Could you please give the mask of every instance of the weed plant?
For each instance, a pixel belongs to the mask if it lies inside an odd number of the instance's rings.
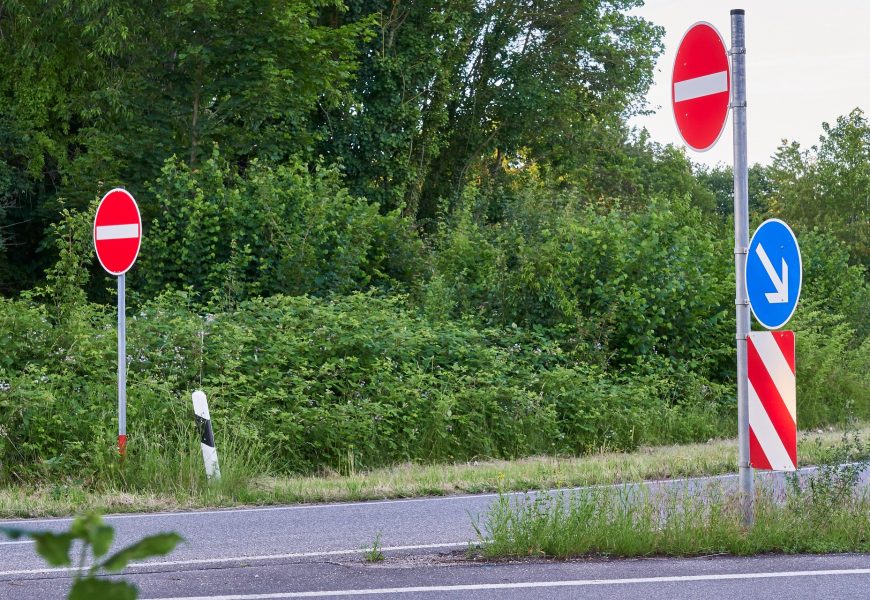
[[[375,537],[370,548],[367,548],[364,555],[365,560],[370,563],[383,562],[385,559],[382,549],[381,538],[381,532],[378,532]]]
[[[115,531],[97,514],[76,516],[68,530],[60,532],[52,531],[38,531],[4,527],[0,527],[0,531],[14,540],[24,537],[33,540],[35,550],[52,567],[69,568],[73,579],[67,600],[137,600],[138,588],[133,584],[119,579],[109,579],[104,576],[122,571],[130,562],[154,556],[162,556],[171,552],[184,539],[174,532],[167,532],[148,536],[107,556],[115,536]],[[73,553],[78,554],[78,564],[74,566]],[[75,543],[79,544],[78,548],[73,547]]]

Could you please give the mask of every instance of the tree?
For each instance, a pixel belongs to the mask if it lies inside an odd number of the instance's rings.
[[[427,0],[403,2],[399,0],[357,0],[349,3],[348,19],[378,15],[378,35],[364,45],[354,101],[329,114],[325,121],[330,133],[325,151],[345,163],[355,191],[377,199],[386,210],[399,206],[422,223],[432,222],[445,202],[448,210],[468,181],[504,170],[510,163],[538,163],[558,176],[599,160],[597,154],[622,132],[623,117],[642,106],[642,97],[651,82],[654,61],[660,50],[661,29],[623,12],[640,3],[636,0],[598,0],[580,3],[569,0]]]
[[[11,180],[25,182],[17,187],[7,221],[23,223],[8,228],[16,243],[11,262],[34,265],[47,223],[55,219],[64,204],[80,209],[109,188],[121,184],[135,191],[147,222],[155,210],[144,182],[154,181],[166,159],[176,154],[194,168],[219,142],[227,159],[241,168],[256,158],[279,162],[295,154],[311,155],[317,134],[311,115],[340,101],[350,83],[356,63],[356,46],[370,25],[365,19],[339,26],[324,22],[324,16],[343,9],[339,0],[160,0],[153,2],[118,2],[114,0],[84,0],[77,2],[43,0],[36,2],[6,2],[0,10],[0,137],[8,138],[0,164],[0,185],[5,171],[12,171]]]
[[[733,170],[731,166],[719,164],[714,167],[697,165],[695,171],[696,177],[700,184],[711,192],[715,198],[715,212],[724,216],[733,215],[734,209],[734,191]],[[768,214],[772,183],[769,174],[769,167],[757,163],[750,166],[748,171],[749,209],[751,216],[763,216]]]
[[[815,228],[833,235],[848,244],[854,261],[870,269],[870,124],[861,109],[855,109],[848,115],[839,117],[834,125],[823,123],[823,134],[820,138],[820,144],[804,151],[797,143],[785,143],[777,150],[770,172],[772,184],[771,205],[773,212],[797,228],[808,230]]]

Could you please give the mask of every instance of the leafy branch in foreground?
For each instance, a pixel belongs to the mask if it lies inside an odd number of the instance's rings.
[[[138,595],[137,587],[127,582],[99,578],[101,574],[120,572],[133,560],[165,555],[173,550],[182,539],[177,533],[162,533],[146,537],[124,548],[100,561],[108,552],[114,539],[114,529],[95,513],[75,518],[69,530],[61,532],[43,531],[31,531],[22,529],[2,527],[1,531],[14,540],[24,537],[32,539],[35,543],[36,552],[52,567],[71,567],[73,563],[71,553],[75,540],[81,541],[76,574],[67,600],[92,600],[97,597],[103,600],[135,600]],[[92,559],[86,564],[89,551]]]

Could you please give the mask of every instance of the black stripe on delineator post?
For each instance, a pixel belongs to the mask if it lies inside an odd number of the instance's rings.
[[[211,447],[215,448],[214,436],[210,418],[206,419],[196,414],[195,416],[196,425],[201,437],[201,443]]]

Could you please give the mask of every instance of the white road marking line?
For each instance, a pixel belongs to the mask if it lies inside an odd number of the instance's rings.
[[[680,102],[727,91],[728,87],[727,70],[699,77],[685,80],[674,83],[674,102]]]
[[[243,513],[339,508],[366,507],[376,507],[381,505],[429,502],[449,502],[500,497],[498,492],[485,494],[472,494],[364,501],[356,502],[338,502],[319,504],[315,503],[284,506],[250,507],[221,509],[168,512],[136,513],[119,513],[103,515],[105,520],[163,517],[201,516]],[[644,485],[674,484],[737,478],[738,474],[729,474],[720,475],[651,480],[636,482],[582,486],[544,490],[534,490],[511,492],[505,496],[523,496],[529,494],[559,493],[615,487],[624,487]],[[0,520],[0,526],[17,523],[35,524],[40,523],[59,523],[70,522],[74,519],[70,517],[54,517],[56,518]]]
[[[19,541],[6,541],[0,542],[0,545],[5,545],[26,544],[31,544],[36,543],[32,540],[21,540]]]
[[[139,238],[139,225],[135,223],[133,224],[126,224],[103,226],[96,226],[96,241],[105,240],[122,239],[135,238]]]
[[[182,512],[124,513],[103,515],[104,520],[114,520],[140,518],[188,516],[199,516],[244,513],[303,510],[314,509],[371,506],[439,501],[453,501],[480,498],[498,497],[497,493],[489,494],[471,494],[452,496],[363,501],[359,502],[341,502],[322,504],[305,504],[286,506],[254,507],[207,510],[198,510]],[[66,516],[57,518],[0,520],[0,526],[12,523],[57,523],[70,522],[74,519]],[[509,495],[523,494],[526,492],[514,492]]]
[[[229,563],[233,562],[244,563],[252,561],[259,561],[346,555],[361,554],[368,552],[367,547],[354,549],[263,555],[244,556],[167,561],[160,561],[131,563],[126,567],[125,571],[132,569],[143,569],[155,567],[170,567],[194,565]],[[470,542],[454,542],[448,543],[397,546],[382,547],[380,551],[385,552],[445,548],[468,547]],[[44,568],[39,569],[0,571],[0,577],[18,575],[26,575],[56,573],[72,573],[77,570],[73,568]]]
[[[728,580],[807,577],[845,575],[870,575],[870,569],[841,569],[837,570],[798,571],[756,573],[739,573],[612,579],[587,580],[549,581],[485,584],[476,584],[367,589],[271,593],[238,595],[200,596],[192,596],[164,598],[158,600],[262,600],[292,598],[312,598],[323,597],[442,592],[541,588],[578,587],[611,585],[674,583]]]

